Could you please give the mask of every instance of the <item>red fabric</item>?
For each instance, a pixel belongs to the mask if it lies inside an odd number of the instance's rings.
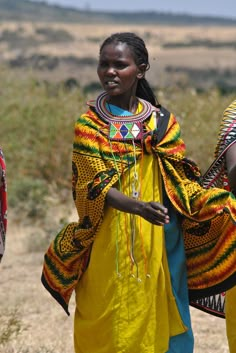
[[[5,247],[5,243],[7,224],[7,195],[6,174],[6,168],[5,161],[2,150],[0,148],[0,164],[2,171],[2,175],[0,175],[1,180],[0,193],[0,261],[2,257],[4,252]]]

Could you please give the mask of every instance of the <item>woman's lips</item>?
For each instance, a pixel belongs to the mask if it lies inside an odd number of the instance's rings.
[[[105,82],[105,86],[109,87],[110,88],[116,87],[118,84],[116,81],[112,81],[110,80]]]

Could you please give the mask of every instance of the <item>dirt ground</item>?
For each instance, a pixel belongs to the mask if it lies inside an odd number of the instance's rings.
[[[37,231],[37,229],[14,223],[9,219],[7,239],[7,249],[0,268],[0,315],[1,319],[0,330],[0,353],[73,353],[73,323],[74,297],[72,300],[70,307],[71,316],[68,317],[60,307],[42,286],[40,279],[42,267],[43,256],[43,252],[28,252],[28,245],[31,240],[32,232]],[[225,321],[199,311],[191,307],[193,328],[195,335],[195,353],[228,353],[225,331]],[[8,332],[8,337],[5,344],[1,344],[4,330]],[[10,322],[8,329],[2,327],[4,322]],[[11,322],[9,320],[13,318]]]

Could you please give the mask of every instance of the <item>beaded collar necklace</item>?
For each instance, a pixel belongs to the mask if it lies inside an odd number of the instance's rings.
[[[155,109],[150,103],[140,98],[137,99],[141,103],[142,107],[141,111],[136,114],[127,116],[115,116],[107,109],[106,104],[106,100],[107,96],[106,91],[98,96],[95,104],[95,108],[100,117],[109,124],[109,140],[141,140],[143,136],[143,123],[151,114]]]

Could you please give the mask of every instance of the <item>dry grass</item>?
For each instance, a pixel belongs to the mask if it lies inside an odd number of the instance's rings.
[[[149,78],[152,84],[160,86],[168,84],[172,85],[175,77],[163,77],[163,72],[166,67],[171,66],[195,68],[215,69],[219,70],[230,69],[236,69],[235,53],[235,49],[229,47],[219,48],[200,47],[180,48],[164,48],[165,43],[187,42],[200,39],[222,42],[235,41],[236,35],[236,27],[194,26],[128,25],[92,24],[65,24],[25,23],[20,23],[2,22],[0,25],[0,34],[7,30],[19,33],[24,37],[33,37],[39,40],[41,35],[36,34],[37,29],[42,27],[50,28],[54,30],[63,30],[73,36],[74,40],[58,43],[43,43],[37,46],[31,45],[27,47],[20,47],[16,44],[9,48],[4,41],[0,42],[0,62],[4,60],[8,60],[20,55],[29,56],[36,53],[63,57],[68,56],[74,56],[79,58],[90,57],[97,59],[98,56],[99,46],[106,36],[117,31],[133,31],[144,38],[150,53],[150,61],[152,69],[152,74]],[[48,79],[62,79],[72,76],[78,78],[79,82],[83,85],[90,80],[97,80],[96,74],[96,70],[90,67],[86,67],[80,71],[74,67],[64,65],[60,67],[54,72],[41,72],[40,75]]]

